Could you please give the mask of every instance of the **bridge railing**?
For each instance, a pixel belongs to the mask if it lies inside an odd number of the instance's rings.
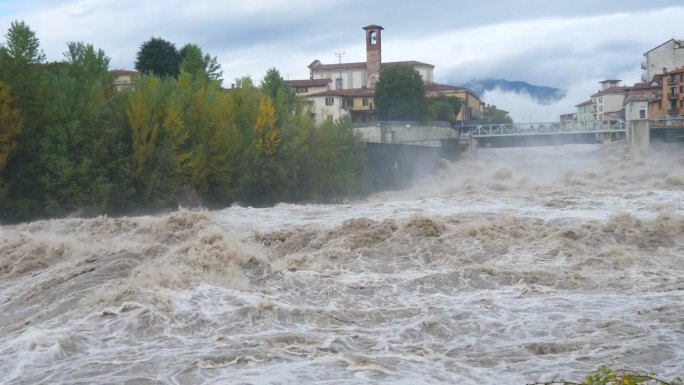
[[[558,122],[538,123],[489,124],[468,126],[463,126],[463,133],[469,136],[475,137],[496,136],[535,135],[550,134],[594,133],[609,132],[622,132],[626,131],[626,123],[621,120],[612,120],[610,121],[600,121],[582,122],[562,123]]]
[[[451,127],[450,123],[441,121],[431,122],[391,121],[379,121],[353,125],[354,130],[360,135],[362,141],[370,143],[399,144],[405,144],[425,146],[442,146],[445,140],[457,140],[459,136],[459,130]]]
[[[650,128],[662,128],[676,126],[680,127],[684,126],[684,116],[668,116],[664,117],[658,117],[651,120]]]

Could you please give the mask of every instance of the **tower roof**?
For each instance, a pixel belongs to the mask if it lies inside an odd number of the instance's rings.
[[[385,29],[381,26],[373,24],[372,24],[362,28],[365,30],[372,29],[376,29],[383,30]]]

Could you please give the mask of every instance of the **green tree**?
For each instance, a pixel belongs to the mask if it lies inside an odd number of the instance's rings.
[[[344,197],[362,195],[368,192],[370,188],[370,175],[367,167],[363,144],[354,133],[349,119],[341,119],[334,122],[329,118],[316,129],[314,138],[315,142],[312,148],[312,153],[315,166],[315,182],[313,192],[314,199],[318,201],[337,201]]]
[[[45,195],[44,206],[49,214],[62,214],[75,209],[109,206],[98,200],[109,198],[92,192],[95,187],[102,192],[103,185],[110,184],[108,173],[104,172],[110,159],[107,147],[97,146],[103,125],[102,112],[107,102],[107,95],[112,80],[108,70],[109,59],[102,50],[96,50],[92,45],[79,42],[71,42],[65,55],[66,61],[64,66],[54,66],[49,78],[44,111],[45,129],[40,142],[41,148],[40,155],[42,174],[40,179]]]
[[[163,86],[163,80],[154,75],[140,78],[135,83],[134,91],[129,94],[126,110],[126,114],[131,131],[132,145],[132,159],[134,174],[142,201],[152,202],[155,198],[155,194],[161,192],[159,188],[160,185],[155,164],[155,155],[160,127],[164,118],[165,104]]]
[[[270,68],[261,83],[262,92],[266,94],[274,104],[277,112],[277,119],[281,125],[284,121],[291,117],[297,105],[297,98],[294,89],[286,83],[276,68]]]
[[[498,109],[495,107],[485,107],[483,113],[482,124],[513,124],[513,119],[509,115],[508,111]]]
[[[375,99],[377,111],[382,119],[395,120],[422,120],[425,114],[426,108],[426,102],[424,86],[422,79],[419,73],[411,67],[407,65],[394,65],[384,68],[376,85],[375,95]]]
[[[137,59],[135,65],[136,70],[145,74],[154,74],[160,77],[172,77],[177,78],[180,71],[181,56],[174,44],[161,38],[153,37],[142,43],[137,54]]]
[[[39,145],[43,129],[43,103],[45,92],[45,69],[42,63],[45,57],[40,48],[40,43],[35,33],[23,22],[14,21],[5,36],[6,40],[0,47],[0,81],[4,81],[11,89],[14,107],[19,110],[23,118],[23,129],[16,139],[16,151],[5,167],[6,196],[0,209],[0,216],[12,220],[22,220],[38,215],[42,208],[43,192],[38,179],[42,173],[39,160]]]
[[[459,112],[462,104],[460,99],[455,97],[440,96],[433,98],[428,98],[427,103],[426,120],[446,121],[454,123]]]
[[[17,146],[17,138],[21,132],[23,125],[23,119],[20,111],[13,106],[13,101],[10,94],[10,90],[8,85],[0,80],[0,202],[4,202],[6,193],[6,183],[3,175],[6,166],[10,159],[14,156]],[[0,210],[2,207],[2,203],[0,203]]]
[[[187,44],[182,47],[179,53],[181,58],[180,67],[180,72],[186,72],[197,76],[201,74],[211,81],[222,82],[222,76],[223,72],[219,63],[216,57],[212,57],[208,54],[204,54],[199,46],[194,44]]]

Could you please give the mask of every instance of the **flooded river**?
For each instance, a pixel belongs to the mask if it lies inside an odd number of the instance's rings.
[[[219,211],[179,211],[158,216],[54,220],[0,227],[0,382],[8,384],[380,384],[519,384],[556,379],[580,380],[601,365],[651,371],[669,379],[684,374],[684,147],[662,147],[645,158],[633,158],[622,144],[480,150],[476,158],[445,165],[436,176],[415,183],[413,189],[378,194],[359,202],[335,205],[281,205],[260,209],[235,206]]]

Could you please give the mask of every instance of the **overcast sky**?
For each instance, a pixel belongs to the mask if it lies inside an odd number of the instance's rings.
[[[192,1],[104,0],[0,0],[0,29],[5,33],[13,20],[23,20],[35,31],[49,60],[61,60],[68,41],[82,41],[103,49],[111,59],[110,68],[133,69],[136,53],[141,43],[153,36],[172,41],[178,48],[187,43],[197,43],[205,52],[218,57],[224,71],[224,85],[229,86],[237,76],[250,75],[257,83],[269,68],[276,67],[286,79],[308,78],[307,65],[316,59],[326,63],[338,62],[335,53],[343,53],[343,62],[365,61],[364,25],[375,24],[384,26],[382,61],[417,60],[435,65],[435,81],[456,85],[478,78],[503,78],[566,89],[569,95],[563,100],[550,106],[541,107],[524,98],[499,92],[491,92],[483,96],[486,102],[510,111],[515,120],[554,120],[558,114],[572,111],[598,89],[600,79],[617,78],[630,85],[639,80],[643,53],[672,38],[684,38],[684,4],[679,0],[502,0],[480,1],[443,0],[430,1],[376,0],[196,0]]]

